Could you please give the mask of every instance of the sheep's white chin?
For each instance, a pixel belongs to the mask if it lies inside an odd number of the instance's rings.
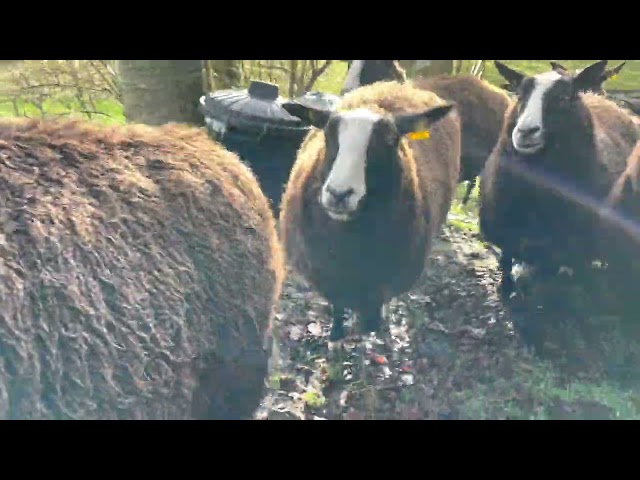
[[[513,145],[517,152],[525,155],[529,155],[534,154],[540,151],[545,146],[544,142],[533,143],[524,145],[517,141],[513,141]]]
[[[352,218],[349,214],[343,213],[339,213],[326,209],[325,209],[329,217],[334,220],[344,222],[348,221]]]

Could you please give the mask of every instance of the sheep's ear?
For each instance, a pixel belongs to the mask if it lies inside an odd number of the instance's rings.
[[[623,62],[619,65],[613,68],[606,71],[605,70],[604,76],[604,80],[607,80],[612,78],[619,74],[619,73],[626,63],[626,62],[627,61]]]
[[[495,59],[494,63],[500,75],[510,84],[512,88],[517,89],[524,78],[527,76],[507,66],[501,62]]]
[[[299,118],[304,122],[319,129],[323,129],[331,117],[332,111],[314,108],[303,105],[297,102],[290,102],[282,104],[282,106],[289,114]]]
[[[585,68],[577,74],[573,80],[573,84],[575,92],[583,91],[587,91],[591,89],[596,85],[600,85],[608,62],[607,60],[601,60]]]
[[[400,135],[405,135],[410,134],[418,139],[428,138],[428,132],[425,128],[443,119],[455,107],[455,103],[447,103],[447,104],[434,107],[417,114],[413,114],[395,115],[394,122]]]
[[[550,63],[553,70],[560,74],[565,75],[569,74],[569,71],[563,66],[557,62],[551,61]]]

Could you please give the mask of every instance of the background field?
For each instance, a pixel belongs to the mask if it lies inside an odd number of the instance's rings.
[[[24,115],[31,117],[45,115],[87,115],[78,112],[91,111],[94,120],[109,123],[121,123],[125,121],[122,105],[108,88],[101,84],[100,79],[93,79],[88,91],[83,91],[79,94],[74,84],[77,79],[62,83],[59,75],[53,80],[44,76],[41,61],[27,61],[19,67],[20,75],[26,78],[32,76],[30,84],[18,88],[14,85],[7,86],[6,70],[16,65],[0,65],[0,87],[4,86],[5,93],[0,98],[0,116]],[[336,61],[315,82],[313,90],[338,94],[346,73],[346,63]],[[629,60],[618,78],[607,82],[607,89],[640,90],[640,60]],[[549,60],[514,60],[505,62],[525,73],[531,74],[549,69]],[[253,73],[254,78],[266,78],[279,83],[282,92],[287,92],[286,79],[281,75],[265,75],[264,72],[247,67],[247,74],[242,82],[247,83],[249,75]],[[502,81],[492,61],[485,61],[484,78],[498,86]],[[581,68],[596,60],[556,60],[569,69]],[[610,60],[610,65],[618,65],[623,60]],[[472,61],[463,61],[465,69],[470,67]],[[55,83],[67,85],[67,87],[54,87]],[[82,79],[95,76],[88,73]]]

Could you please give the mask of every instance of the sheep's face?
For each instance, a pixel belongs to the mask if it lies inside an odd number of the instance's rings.
[[[579,93],[592,89],[602,76],[606,67],[607,61],[597,62],[587,67],[575,76],[570,75],[554,70],[533,76],[527,76],[512,69],[497,61],[496,66],[499,72],[507,81],[517,96],[517,106],[511,134],[512,145],[521,155],[530,155],[538,153],[555,137],[559,137],[566,134],[565,129],[567,122],[579,101]]]
[[[353,60],[348,71],[341,91],[341,95],[360,87],[382,81],[405,81],[404,73],[396,60]]]
[[[353,219],[369,198],[379,203],[390,200],[389,192],[393,190],[393,182],[399,179],[398,170],[400,163],[398,148],[401,137],[441,119],[454,107],[450,104],[436,107],[417,114],[383,116],[366,109],[360,109],[333,113],[329,111],[314,109],[297,104],[289,104],[284,107],[291,113],[307,121],[318,128],[323,128],[325,135],[325,160],[324,179],[318,200],[331,219],[338,221],[348,221]]]

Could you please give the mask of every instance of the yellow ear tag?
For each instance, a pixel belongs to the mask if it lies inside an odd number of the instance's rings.
[[[421,131],[413,132],[409,133],[408,136],[410,140],[423,140],[427,139],[431,136],[430,135],[429,131],[425,130],[426,131]]]

